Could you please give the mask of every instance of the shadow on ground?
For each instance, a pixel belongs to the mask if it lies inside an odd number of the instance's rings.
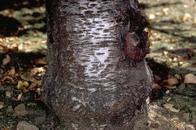
[[[0,10],[9,9],[18,10],[22,8],[29,8],[29,9],[42,6],[44,5],[44,0],[37,0],[39,1],[35,0],[1,0],[0,3]]]
[[[31,30],[32,33],[32,31],[36,32],[36,31],[44,33],[46,32],[46,28],[45,11],[43,11],[44,9],[44,1],[42,0],[37,1],[33,0],[2,0],[0,3],[0,26],[1,30],[0,31],[0,35],[1,37],[6,36],[20,36],[28,34]]]

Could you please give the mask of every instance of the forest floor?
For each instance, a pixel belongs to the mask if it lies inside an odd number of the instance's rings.
[[[193,0],[181,1],[183,0],[141,0],[141,7],[145,10],[151,25],[149,26],[150,33],[151,53],[147,56],[147,60],[154,74],[154,79],[153,92],[151,96],[151,100],[149,106],[149,123],[151,130],[196,130],[196,44],[196,2]],[[21,3],[14,3],[14,0],[9,3],[4,1],[0,5],[0,89],[0,130],[14,130],[18,127],[23,127],[27,125],[35,129],[43,124],[46,120],[47,111],[39,99],[41,83],[41,79],[47,68],[47,58],[45,14],[45,10],[42,0],[38,2],[33,1],[19,0]]]
[[[150,104],[150,108],[149,117],[152,122],[151,127],[152,130],[196,130],[196,76],[195,78],[196,71],[196,12],[196,2],[193,0],[189,0],[185,1],[181,0],[141,0],[142,2],[141,6],[144,8],[150,22],[150,34],[151,52],[148,57],[148,62],[153,72],[154,76],[155,83],[153,86],[153,90],[152,99]]]

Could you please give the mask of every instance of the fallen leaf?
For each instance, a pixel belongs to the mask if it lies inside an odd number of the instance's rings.
[[[8,55],[6,55],[2,62],[2,63],[4,66],[10,63],[11,61],[11,57]]]
[[[38,87],[38,83],[32,82],[29,87],[30,90],[34,90]]]
[[[41,59],[36,59],[35,62],[36,65],[46,65],[47,63],[45,60]]]
[[[4,102],[0,102],[0,108],[1,110],[4,106]]]
[[[154,81],[157,82],[161,81],[161,77],[157,75],[152,76],[154,77]]]
[[[25,89],[29,87],[29,83],[26,81],[18,81],[18,83],[16,87],[18,88],[16,89]]]
[[[7,97],[11,98],[12,94],[12,92],[10,91],[6,91],[5,93],[6,97]]]
[[[186,130],[195,130],[195,129],[194,125],[189,124],[188,123],[185,127]]]
[[[179,80],[183,80],[182,79],[181,75],[177,74],[173,75]]]
[[[10,76],[4,76],[0,81],[2,83],[7,82],[5,81],[9,81],[9,83],[12,82],[10,83],[15,83],[14,79]]]
[[[188,73],[190,74],[186,74],[184,77],[184,83],[189,84],[196,84],[196,76],[194,74]]]
[[[25,121],[20,121],[17,125],[17,130],[38,130],[40,129],[36,126]]]
[[[44,67],[35,67],[37,68],[33,68],[31,71],[31,74],[34,75],[41,73],[44,73],[45,71]]]
[[[166,57],[168,55],[168,51],[163,51],[163,53]]]
[[[183,113],[182,116],[187,122],[189,121],[191,117],[190,113]]]
[[[39,95],[41,95],[41,89],[39,88],[37,88],[36,91],[38,94]]]
[[[24,116],[28,114],[28,113],[24,104],[20,104],[18,105],[14,108],[14,110],[16,115],[19,116]]]
[[[24,45],[23,44],[19,44],[18,46],[18,50],[23,50],[24,49]]]
[[[6,82],[14,84],[15,82],[14,77],[18,76],[17,75],[16,71],[14,67],[13,67],[5,73],[0,80],[2,82],[0,83],[5,83]]]
[[[11,114],[15,113],[14,112],[12,105],[10,105],[6,108],[6,112]]]
[[[29,83],[26,81],[23,81],[23,85],[25,89],[26,88],[29,86]]]
[[[154,14],[150,14],[149,17],[150,21],[151,20],[155,19],[155,15]]]
[[[168,103],[167,103],[163,105],[164,107],[165,108],[173,112],[177,113],[181,110],[179,110],[173,107],[175,105]]]
[[[165,85],[167,86],[163,86],[169,89],[175,89],[176,87],[177,86],[173,86]]]
[[[8,128],[4,128],[1,130],[11,130]]]
[[[16,71],[14,67],[12,67],[11,70],[10,69],[7,73],[7,75],[12,76],[14,76],[16,73]]]
[[[196,24],[196,18],[194,18],[194,24]]]
[[[161,86],[159,84],[155,83],[152,85],[152,89],[160,90],[161,88]]]
[[[162,10],[165,15],[167,15],[169,12],[169,8],[163,8]]]
[[[23,81],[18,81],[18,83],[16,87],[18,88],[16,89],[22,89],[22,85],[23,87],[22,82]]]
[[[159,123],[155,122],[151,122],[150,125],[150,127],[155,128],[157,128],[161,125]]]
[[[176,124],[176,126],[177,130],[187,130],[184,128],[184,124],[183,123],[180,123]]]
[[[179,83],[176,77],[172,76],[170,77],[169,77],[167,81],[168,85],[172,86],[178,84]]]
[[[21,92],[17,97],[17,99],[18,101],[22,99],[23,94]]]
[[[182,18],[183,23],[184,22],[189,21],[192,17],[189,13],[185,13],[183,17]]]

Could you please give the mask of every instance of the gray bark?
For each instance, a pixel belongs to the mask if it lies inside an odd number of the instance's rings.
[[[47,8],[48,35],[49,62],[48,69],[43,79],[42,86],[43,84],[42,95],[43,101],[49,105],[65,126],[66,130],[118,130],[128,130],[139,129],[138,124],[142,127],[141,120],[145,119],[147,111],[146,100],[151,90],[151,76],[150,71],[145,61],[138,62],[136,67],[131,67],[127,61],[121,61],[122,53],[120,45],[120,37],[128,27],[128,23],[122,24],[116,21],[116,16],[121,17],[121,10],[125,10],[130,8],[137,9],[137,2],[125,0],[47,0],[46,6]],[[135,25],[131,23],[129,26]],[[139,22],[137,26],[141,26]],[[136,17],[132,19],[138,19]]]

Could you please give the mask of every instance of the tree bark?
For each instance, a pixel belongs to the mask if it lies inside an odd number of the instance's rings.
[[[131,67],[128,62],[120,60],[122,57],[122,51],[121,47],[123,43],[122,38],[127,31],[142,32],[146,26],[144,17],[138,8],[137,1],[121,0],[47,0],[46,5],[47,12],[48,36],[48,56],[49,60],[48,69],[43,79],[42,97],[44,102],[48,104],[63,123],[66,130],[128,130],[139,129],[139,126],[142,126],[141,120],[145,119],[147,111],[146,100],[151,90],[151,74],[145,60],[136,63],[136,67]]]

